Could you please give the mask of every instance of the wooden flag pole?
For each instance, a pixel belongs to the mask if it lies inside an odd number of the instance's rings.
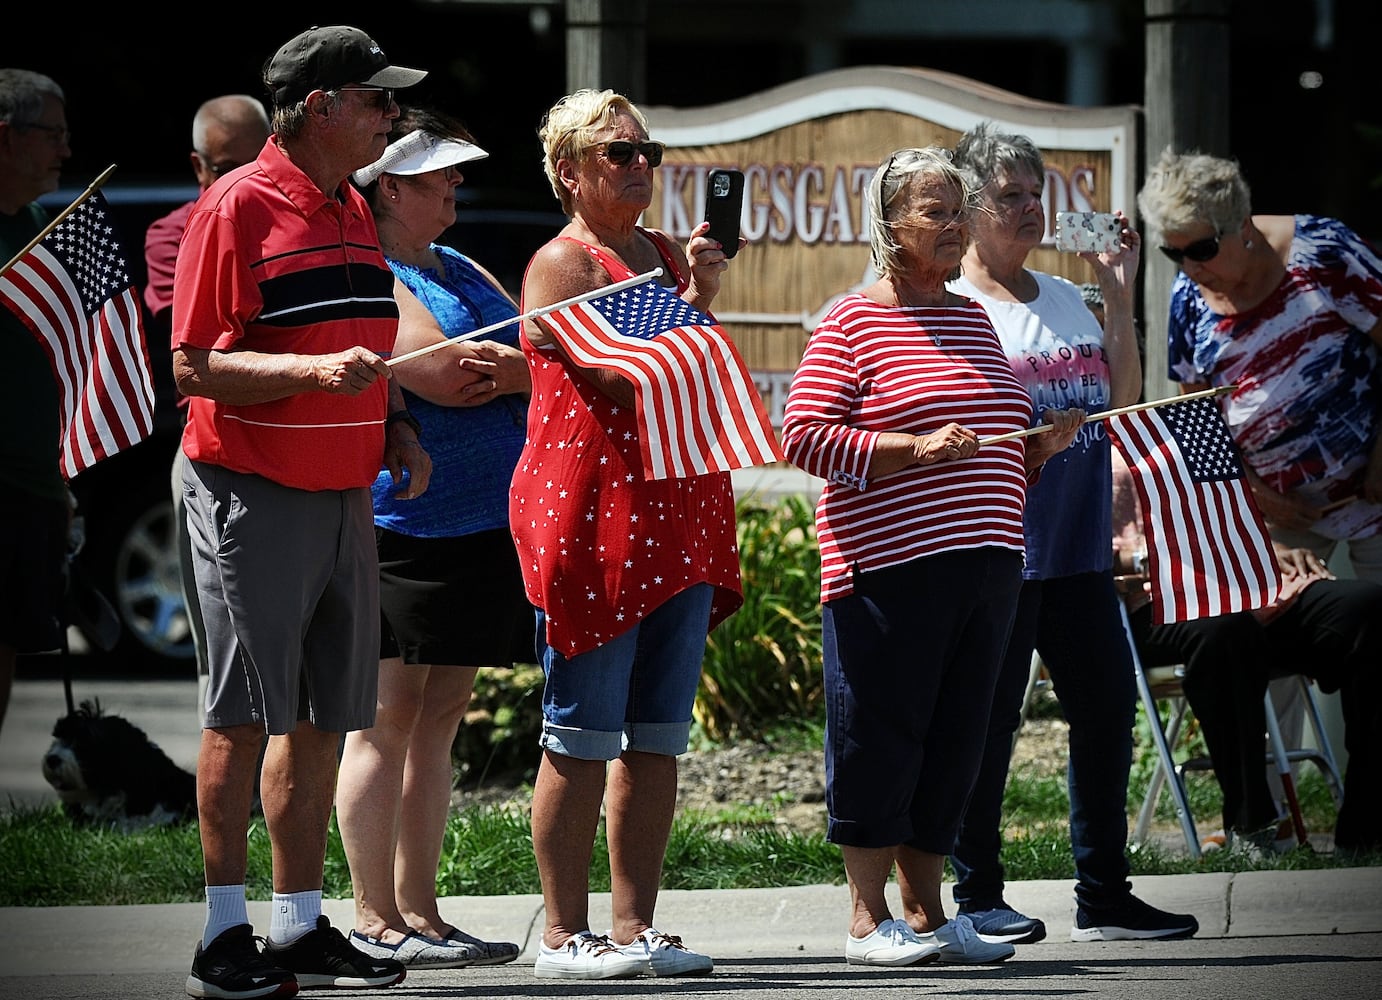
[[[453,344],[475,339],[506,326],[543,316],[562,308],[593,299],[642,284],[663,274],[663,269],[659,267],[644,273],[547,306],[541,307],[457,337],[446,339],[386,361],[389,366],[427,354]]]
[[[1143,403],[1133,404],[1100,412],[1086,417],[1086,423],[1102,420],[1118,415],[1196,399],[1210,397],[1233,391],[1237,385],[1228,385]],[[980,439],[978,444],[983,445],[1021,438],[1053,430],[1054,424],[1042,424],[1022,430]]]
[[[37,245],[70,214],[102,186],[116,168],[116,164],[111,164],[88,186],[82,194],[54,218],[50,221],[48,225],[0,269],[0,274],[5,273]]]

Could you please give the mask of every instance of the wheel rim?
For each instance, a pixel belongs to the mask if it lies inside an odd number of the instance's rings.
[[[115,603],[125,628],[144,646],[156,654],[174,658],[192,657],[194,651],[191,629],[181,589],[172,503],[154,504],[133,522],[121,543],[115,562]]]

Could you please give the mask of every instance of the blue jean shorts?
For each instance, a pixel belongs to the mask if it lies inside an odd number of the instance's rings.
[[[714,587],[702,582],[678,593],[625,633],[594,649],[568,658],[545,643],[545,614],[537,609],[538,650],[546,679],[543,692],[543,727],[539,742],[543,750],[584,760],[614,760],[625,750],[672,756],[686,752],[707,636]]]

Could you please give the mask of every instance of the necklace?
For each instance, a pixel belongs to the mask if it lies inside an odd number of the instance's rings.
[[[940,329],[934,325],[926,326],[921,318],[915,315],[919,310],[939,308],[939,305],[916,305],[904,304],[900,307],[913,314],[913,321],[929,335],[936,348],[941,348],[943,343]]]

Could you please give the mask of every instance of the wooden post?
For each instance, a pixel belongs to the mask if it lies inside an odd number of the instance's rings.
[[[639,104],[646,95],[646,0],[566,0],[567,92],[583,88],[612,89]]]
[[[1143,178],[1168,144],[1181,152],[1192,150],[1223,156],[1232,154],[1229,145],[1230,47],[1230,0],[1145,0],[1145,130]],[[1143,321],[1146,338],[1143,388],[1148,399],[1174,394],[1176,384],[1167,378],[1167,317],[1170,289],[1178,268],[1156,249],[1157,239],[1150,237],[1142,252],[1143,298]]]

